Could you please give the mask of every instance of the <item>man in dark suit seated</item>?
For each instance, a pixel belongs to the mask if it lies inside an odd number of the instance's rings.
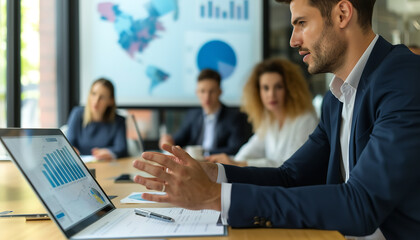
[[[153,190],[167,190],[165,195],[142,194],[144,199],[160,202],[167,202],[190,209],[212,209],[221,211],[222,221],[234,227],[257,227],[308,228],[337,230],[346,235],[363,236],[377,232],[376,239],[419,239],[420,229],[420,56],[413,54],[405,45],[393,45],[372,31],[372,17],[375,0],[276,0],[290,4],[293,30],[289,45],[299,50],[311,74],[327,72],[334,73],[329,92],[324,97],[320,122],[305,144],[279,168],[263,168],[241,167],[196,162],[180,148],[164,145],[165,150],[172,152],[174,156],[152,153],[143,153],[143,158],[159,163],[160,167],[138,161],[133,162],[134,167],[153,174],[158,179],[147,179],[136,175],[135,181]]]
[[[179,130],[172,136],[167,134],[160,137],[159,146],[163,144],[178,145],[182,147],[190,145],[202,145],[205,154],[225,153],[231,155],[236,154],[240,147],[248,140],[252,133],[252,129],[246,118],[245,114],[241,113],[236,109],[231,109],[225,106],[219,99],[222,93],[221,86],[221,77],[219,73],[210,69],[203,69],[198,76],[197,89],[196,93],[201,104],[201,108],[192,109],[187,114]]]

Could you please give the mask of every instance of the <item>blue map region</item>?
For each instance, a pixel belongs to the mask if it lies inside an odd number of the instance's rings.
[[[153,89],[158,85],[164,82],[169,76],[169,75],[158,68],[154,66],[148,66],[146,70],[146,74],[151,81],[149,92],[151,94]]]
[[[118,44],[133,60],[135,53],[141,53],[147,49],[154,39],[159,38],[157,32],[166,30],[158,18],[174,11],[174,20],[176,21],[178,17],[178,4],[177,0],[152,0],[144,6],[148,14],[147,18],[134,20],[132,16],[120,10],[119,5],[111,2],[103,2],[98,4],[98,11],[100,14],[102,20],[114,23],[114,27],[119,37]],[[146,76],[148,76],[151,82],[149,93],[159,84],[163,82],[170,76],[156,66],[148,66],[146,72]]]

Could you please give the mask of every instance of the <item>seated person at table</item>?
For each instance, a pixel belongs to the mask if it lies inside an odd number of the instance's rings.
[[[116,114],[116,105],[114,95],[114,86],[109,80],[101,78],[95,81],[92,85],[88,97],[86,107],[77,107],[72,110],[68,122],[67,138],[72,145],[78,150],[81,155],[91,155],[99,160],[109,160],[128,156],[127,155],[126,131],[125,118]]]
[[[219,99],[222,93],[221,86],[221,77],[219,73],[210,69],[204,69],[199,73],[196,93],[199,99],[201,105],[201,109],[193,109],[188,112],[179,130],[172,136],[167,134],[162,136],[159,142],[160,147],[164,143],[172,145],[178,145],[182,147],[190,145],[202,145],[205,155],[219,153],[235,154],[239,149],[248,139],[252,133],[251,126],[247,123],[245,115],[234,109],[227,108]]]
[[[232,160],[227,154],[216,154],[205,158],[212,162],[217,162],[227,164],[245,166],[272,167],[278,167],[284,163],[308,138],[309,134],[313,132],[318,122],[311,100],[311,95],[307,84],[298,66],[287,60],[279,59],[270,59],[262,62],[255,66],[247,83],[244,88],[242,111],[248,114],[249,118],[252,123],[255,133],[246,144],[244,144]]]

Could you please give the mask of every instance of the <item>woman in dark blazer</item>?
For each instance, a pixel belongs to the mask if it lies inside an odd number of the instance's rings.
[[[114,95],[114,86],[109,80],[101,78],[97,80],[92,84],[87,101],[86,107],[77,107],[72,110],[68,122],[68,126],[67,137],[71,144],[78,150],[81,155],[92,155],[99,160],[110,160],[127,156],[126,130],[125,118],[116,114],[116,107]]]

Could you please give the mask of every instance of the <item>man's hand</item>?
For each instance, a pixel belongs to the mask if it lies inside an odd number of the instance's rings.
[[[224,153],[220,153],[218,154],[214,154],[207,157],[204,159],[210,162],[217,163],[228,164],[232,164],[233,160],[229,158],[230,157],[226,154]]]
[[[199,163],[204,171],[207,175],[211,181],[215,182],[217,181],[218,173],[218,168],[216,164],[207,162],[199,162]]]
[[[135,176],[134,181],[145,186],[147,189],[159,191],[163,190],[168,194],[164,195],[159,195],[143,193],[142,197],[147,200],[159,202],[167,202],[184,208],[196,210],[201,209],[208,209],[221,210],[221,185],[214,182],[217,177],[217,165],[208,163],[200,163],[192,158],[178,146],[162,145],[163,149],[173,154],[174,156],[165,155],[160,153],[148,152],[143,153],[142,157],[146,160],[160,164],[160,166],[137,160],[133,162],[133,166],[138,169],[147,172],[157,178],[147,178],[140,176]]]
[[[214,154],[207,157],[204,159],[206,160],[213,163],[218,163],[230,165],[243,166],[247,166],[247,163],[245,162],[239,162],[235,161],[228,156],[227,154],[221,153],[219,154]]]

